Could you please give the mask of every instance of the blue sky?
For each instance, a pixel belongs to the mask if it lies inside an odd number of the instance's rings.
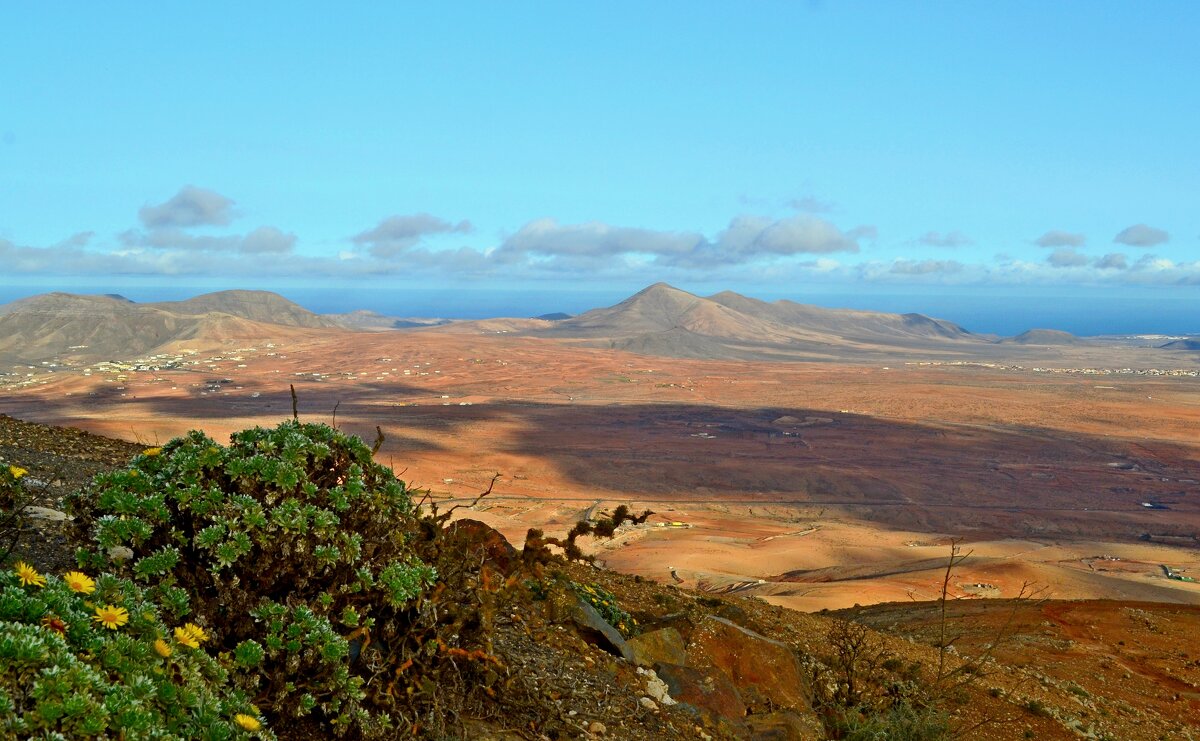
[[[92,284],[396,287],[622,291],[663,279],[696,290],[732,288],[755,295],[803,298],[806,293],[991,295],[1093,291],[1112,296],[1193,295],[1200,284],[1200,117],[1199,4],[1192,2],[1040,2],[583,3],[377,4],[367,7],[306,3],[106,4],[8,3],[0,19],[0,282],[11,287]]]

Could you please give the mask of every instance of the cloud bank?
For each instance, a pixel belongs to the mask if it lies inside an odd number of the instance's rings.
[[[959,259],[930,259],[929,249],[898,256],[888,252],[902,245],[880,245],[876,225],[845,226],[818,214],[830,211],[828,205],[808,197],[789,202],[790,214],[782,217],[745,213],[734,216],[714,231],[652,229],[593,221],[566,223],[550,217],[534,219],[489,243],[477,236],[472,222],[418,211],[395,213],[349,236],[306,246],[298,235],[269,224],[246,230],[229,228],[239,217],[232,199],[216,191],[187,185],[166,201],[136,209],[137,225],[110,237],[84,230],[44,247],[0,239],[0,262],[5,274],[211,276],[258,278],[329,276],[345,278],[382,276],[439,277],[511,281],[613,279],[817,282],[965,285],[1091,284],[1096,285],[1200,285],[1200,260],[1175,260],[1148,253],[1134,260],[1124,253],[1088,254],[1085,235],[1052,228],[1031,242],[1050,251],[1027,259],[1005,255],[974,261],[958,252]],[[1167,231],[1138,222],[1115,235],[1116,243],[1144,249],[1167,243]],[[959,248],[975,243],[966,233],[930,231],[903,247]],[[471,234],[475,247],[461,244]]]

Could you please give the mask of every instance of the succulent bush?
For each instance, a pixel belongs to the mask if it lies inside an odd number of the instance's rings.
[[[610,592],[597,585],[571,582],[571,587],[579,597],[593,606],[604,620],[614,627],[624,636],[630,637],[640,632],[637,621],[625,610],[619,606],[615,596]]]
[[[273,738],[244,692],[232,687],[224,664],[199,646],[203,633],[193,633],[195,626],[178,626],[175,635],[146,591],[130,580],[104,575],[94,579],[75,571],[62,577],[41,575],[32,567],[20,562],[0,572],[0,736],[51,738],[121,738],[196,739]]]
[[[374,462],[371,451],[361,440],[324,425],[287,421],[272,429],[257,427],[234,434],[226,448],[197,431],[135,457],[127,469],[98,476],[88,490],[68,499],[81,539],[89,543],[78,552],[80,567],[113,570],[146,585],[146,594],[174,622],[195,621],[235,669],[233,680],[270,716],[304,716],[333,732],[384,734],[392,723],[388,710],[397,695],[394,683],[403,671],[397,665],[421,649],[434,655],[438,646],[410,646],[420,598],[436,580],[437,572],[420,558],[414,544],[424,536],[408,490],[391,470]]]

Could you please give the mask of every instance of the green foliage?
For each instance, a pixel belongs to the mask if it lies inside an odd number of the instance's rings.
[[[384,640],[402,641],[412,623],[417,603],[439,575],[413,548],[421,529],[407,488],[389,469],[374,462],[371,451],[361,440],[324,425],[287,421],[272,429],[258,427],[234,434],[227,448],[196,431],[136,457],[127,469],[97,476],[89,490],[68,499],[81,539],[90,543],[78,553],[79,563],[125,572],[142,583],[161,610],[176,618],[186,615],[204,628],[229,659],[234,681],[272,716],[308,716],[340,733],[356,729],[360,734],[391,727],[386,713],[370,704],[366,685],[401,655]],[[131,548],[134,557],[122,564],[108,556],[115,547]]]
[[[1033,715],[1041,717],[1049,717],[1051,714],[1048,708],[1042,700],[1035,698],[1029,698],[1024,702],[1023,707]]]
[[[257,719],[258,713],[245,694],[230,684],[227,666],[202,649],[188,649],[171,640],[168,624],[146,591],[130,580],[106,576],[96,579],[94,593],[76,593],[62,579],[48,574],[45,586],[23,585],[11,569],[0,571],[0,735],[5,737],[88,738],[236,739],[249,735],[236,721],[238,713]],[[109,629],[94,620],[95,606],[119,606],[129,614],[125,623]],[[265,727],[255,733],[260,738],[275,738]]]
[[[571,586],[575,593],[594,607],[601,616],[624,636],[629,637],[640,632],[636,619],[618,605],[615,595],[596,585],[582,585],[572,581]]]
[[[952,738],[947,716],[936,708],[916,707],[904,701],[883,710],[868,708],[853,710],[840,714],[831,731],[831,737],[848,741],[939,741]]]

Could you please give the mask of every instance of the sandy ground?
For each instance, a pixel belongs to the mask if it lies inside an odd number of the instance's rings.
[[[597,512],[623,503],[657,512],[644,527],[595,548],[598,558],[623,571],[712,590],[748,592],[802,611],[935,597],[952,537],[973,553],[952,578],[956,597],[1012,596],[1031,581],[1058,598],[1109,597],[1200,604],[1200,584],[1168,580],[1163,565],[1200,577],[1200,381],[1194,378],[1046,373],[966,366],[928,366],[919,355],[885,367],[815,363],[734,363],[653,358],[496,334],[297,332],[176,348],[185,360],[155,371],[63,364],[0,379],[0,412],[35,421],[68,424],[106,435],[156,444],[196,427],[219,439],[251,424],[271,424],[292,414],[288,385],[296,385],[302,419],[335,422],[371,441],[378,425],[386,436],[379,458],[442,501],[468,501],[500,472],[494,494],[464,514],[489,522],[519,544],[529,526],[562,532],[599,502]]]

